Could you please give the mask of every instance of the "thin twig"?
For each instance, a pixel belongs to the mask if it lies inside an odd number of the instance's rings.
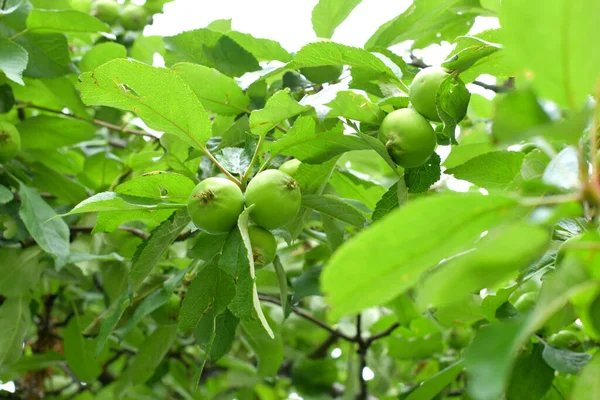
[[[356,398],[358,400],[368,400],[368,386],[366,381],[363,376],[363,372],[367,366],[366,361],[366,357],[369,345],[362,338],[362,319],[361,314],[358,314],[356,321],[356,335],[355,340],[358,344],[357,352],[359,357],[359,362],[358,377],[360,390]]]
[[[386,337],[392,334],[394,330],[398,328],[401,324],[397,322],[393,324],[390,327],[385,330],[381,332],[371,336],[365,340],[365,341],[368,347],[369,346],[375,341],[384,337]]]
[[[291,305],[291,310],[296,314],[301,317],[308,320],[318,326],[326,330],[331,334],[344,339],[350,342],[354,342],[357,340],[355,338],[347,335],[321,321],[300,308]],[[274,304],[281,306],[282,305],[280,300],[274,297],[267,295],[259,294],[259,299],[262,301]]]

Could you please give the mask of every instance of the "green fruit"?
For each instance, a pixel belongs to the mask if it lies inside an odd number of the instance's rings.
[[[308,67],[300,68],[300,71],[307,79],[316,84],[321,84],[330,82],[335,81],[339,78],[343,71],[343,66],[339,65],[332,66],[326,66]]]
[[[237,223],[238,217],[243,210],[244,204],[244,197],[239,187],[234,183],[227,179],[216,177],[212,177],[204,180],[197,185],[193,190],[188,200],[188,211],[191,218],[195,225],[200,229],[208,233],[213,234],[228,233]]]
[[[9,240],[13,238],[18,232],[18,226],[16,222],[10,215],[4,214],[0,214],[0,233],[4,238]]]
[[[177,321],[181,302],[181,298],[177,295],[173,293],[167,302],[157,309],[151,314],[154,320],[159,323],[164,324],[171,323]]]
[[[448,339],[448,343],[450,347],[456,350],[460,350],[468,346],[472,338],[472,333],[469,329],[461,328],[456,328],[451,330]]]
[[[442,82],[449,75],[444,69],[437,67],[429,67],[422,70],[415,76],[409,89],[409,99],[414,108],[421,114],[432,121],[440,121],[437,111],[436,102],[436,94],[439,87]]]
[[[523,294],[515,301],[514,306],[519,312],[523,314],[527,313],[532,310],[535,306],[537,297],[537,293],[533,292]]]
[[[93,9],[92,13],[95,17],[108,24],[113,24],[118,19],[119,15],[119,4],[114,0],[96,0],[93,5]]]
[[[575,333],[566,330],[562,330],[550,336],[547,341],[549,345],[556,348],[569,349],[573,350],[579,347],[580,343],[579,339]]]
[[[122,10],[120,18],[121,24],[125,29],[133,31],[141,30],[147,25],[148,21],[148,16],[146,11],[143,7],[132,4],[128,4]]]
[[[16,127],[10,123],[4,121],[0,121],[0,162],[6,162],[15,157],[19,152],[21,148],[21,144],[20,135]]]
[[[276,255],[277,245],[275,238],[272,233],[265,229],[258,226],[249,226],[248,231],[252,249],[254,263],[255,267],[259,268],[269,264],[273,261]]]
[[[523,145],[522,146],[519,151],[520,151],[527,154],[534,150],[538,149],[538,147],[533,143],[527,143]]]
[[[399,165],[410,168],[419,166],[426,162],[434,151],[436,144],[436,136],[434,131],[429,122],[421,115],[413,109],[406,108],[393,111],[384,118],[379,130],[379,138],[385,145],[392,159]]]
[[[283,172],[287,174],[292,177],[295,177],[299,167],[301,163],[302,162],[296,159],[291,159],[282,164],[279,168],[279,171]]]
[[[92,1],[90,0],[71,0],[70,3],[71,7],[75,10],[86,13],[90,13],[92,8]]]
[[[327,393],[338,378],[338,373],[335,361],[330,359],[302,359],[293,364],[291,376],[293,384],[300,393],[308,395],[322,393]]]
[[[247,207],[253,206],[250,215],[255,223],[264,228],[269,230],[281,227],[289,223],[296,217],[301,205],[301,193],[298,184],[292,177],[285,173],[277,170],[267,170],[260,173],[253,178],[248,185],[245,194]]]

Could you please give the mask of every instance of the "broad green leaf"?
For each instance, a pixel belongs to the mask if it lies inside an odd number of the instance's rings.
[[[443,344],[442,332],[439,327],[432,321],[424,317],[420,317],[411,321],[409,327],[401,327],[393,331],[393,332],[386,341],[388,345],[390,354],[394,359],[401,360],[417,360],[431,357],[436,353],[442,352]]]
[[[443,133],[450,138],[452,143],[457,144],[456,140],[455,131],[458,124],[466,115],[470,98],[470,94],[462,80],[456,76],[450,74],[440,85],[436,94],[436,102],[437,112],[443,123]]]
[[[175,36],[163,38],[166,49],[165,60],[168,67],[179,62],[188,62],[203,65],[214,68],[226,75],[233,77],[238,77],[247,72],[256,71],[260,69],[258,61],[251,53],[245,49],[233,39],[221,33],[205,28],[184,32]],[[242,37],[237,40],[248,40],[248,37]]]
[[[20,185],[19,194],[21,198],[21,206],[19,211],[19,215],[31,235],[39,246],[45,251],[57,257],[57,268],[61,268],[69,255],[69,239],[70,233],[69,228],[65,222],[60,218],[56,218],[56,212],[42,198],[37,191],[21,183]]]
[[[36,286],[40,278],[42,271],[47,263],[40,259],[43,252],[39,247],[32,247],[22,250],[15,248],[4,247],[0,249],[0,259],[3,261],[0,264],[0,294],[7,296],[13,296],[26,295],[28,291]]]
[[[11,13],[15,11],[20,6],[23,1],[24,0],[7,0],[4,5],[5,6],[0,9],[0,15],[6,15]]]
[[[375,209],[377,203],[385,193],[385,189],[379,185],[367,179],[363,179],[358,175],[353,174],[349,171],[340,171],[338,170],[333,173],[329,181],[329,183],[335,190],[338,196],[345,199],[351,199],[359,201],[365,206],[367,210],[361,207],[362,211],[369,212]]]
[[[556,0],[550,8],[544,0],[534,0],[525,2],[518,0],[503,1],[500,16],[502,28],[502,42],[513,63],[521,69],[529,72],[537,93],[541,96],[553,100],[562,106],[577,110],[587,101],[588,95],[596,91],[596,87],[600,72],[597,67],[600,63],[600,53],[590,51],[590,38],[600,37],[600,3],[594,0],[582,0],[575,3],[568,0]]]
[[[430,305],[441,305],[458,301],[479,290],[492,287],[496,284],[512,277],[522,268],[527,266],[541,256],[546,249],[550,238],[548,232],[540,227],[523,223],[514,223],[491,231],[477,243],[473,249],[440,265],[430,274],[425,277],[419,297],[419,301],[423,307]]]
[[[118,108],[136,113],[150,128],[176,135],[193,147],[203,149],[207,140],[211,137],[210,124],[207,113],[194,93],[176,73],[168,69],[152,67],[136,61],[118,59],[107,62],[91,72],[87,72],[81,75],[78,87],[84,102],[89,105],[101,105]]]
[[[91,15],[86,13],[74,10],[52,10],[32,9],[27,18],[27,27],[31,32],[42,33],[86,33],[111,32],[110,26]]]
[[[45,115],[40,115],[28,118],[16,125],[21,137],[22,148],[25,150],[31,150],[56,149],[62,147],[72,145],[91,139],[94,135],[96,130],[94,126],[87,122],[79,120]],[[43,140],[40,140],[40,136],[43,136]]]
[[[119,298],[113,302],[107,310],[102,314],[100,331],[96,340],[96,358],[100,355],[104,349],[107,341],[114,328],[115,328],[130,303],[129,293],[129,289],[123,292]]]
[[[344,45],[332,42],[314,42],[306,45],[299,50],[294,57],[294,64],[299,67],[307,67],[329,65],[348,65],[352,67],[359,67],[369,69],[390,81],[397,82],[398,78],[390,68],[380,59],[374,55],[363,49]]]
[[[165,45],[161,36],[138,36],[129,51],[129,57],[147,64],[152,65],[154,60],[154,54],[158,53],[160,55],[164,57],[165,53]]]
[[[298,277],[293,280],[293,289],[294,287],[293,301],[297,302],[305,297],[312,296],[322,296],[319,285],[319,278],[321,274],[323,268],[320,266],[316,266],[310,268],[306,270]]]
[[[190,63],[180,63],[174,65],[172,68],[188,85],[194,92],[205,108],[221,115],[237,115],[246,111],[250,101],[248,97],[241,89],[233,79],[212,68]]]
[[[230,349],[236,337],[236,330],[240,320],[227,309],[215,318],[203,318],[199,323],[194,332],[197,342],[203,349],[207,350],[208,346],[212,340],[209,353],[210,357],[210,361],[215,362],[225,355]],[[211,309],[209,313],[214,312]]]
[[[108,42],[102,43],[96,45],[86,52],[79,63],[79,68],[81,72],[86,72],[91,71],[103,64],[114,59],[125,58],[127,57],[127,50],[123,45],[112,42]]]
[[[409,394],[406,400],[432,400],[446,387],[453,382],[458,375],[464,368],[462,363],[458,362],[441,371],[426,381],[425,381],[415,390]]]
[[[262,377],[276,377],[283,360],[283,342],[277,324],[273,324],[276,330],[270,337],[267,333],[259,321],[241,321],[241,325],[243,337],[248,344],[250,348],[258,359],[258,374]]]
[[[84,327],[81,324],[80,317],[77,312],[63,331],[64,347],[64,355],[69,366],[78,378],[83,382],[93,382],[101,374],[102,370],[101,365],[95,359],[95,342],[92,340],[83,336]]]
[[[0,307],[0,366],[8,365],[16,361],[21,357],[23,350],[23,345],[30,321],[30,312],[28,302],[25,297],[10,297],[4,301]]]
[[[320,0],[314,8],[312,12],[312,25],[314,31],[318,37],[330,39],[332,37],[335,30],[349,15],[356,6],[360,4],[362,0]]]
[[[131,269],[129,274],[132,287],[134,292],[139,288],[142,283],[160,259],[163,253],[173,242],[181,232],[190,222],[190,218],[187,212],[187,208],[176,212],[166,221],[164,222],[151,233],[150,237],[141,244],[137,249],[132,261]]]
[[[11,201],[14,197],[14,196],[11,190],[5,186],[4,185],[0,185],[0,205],[6,204],[7,203]]]
[[[361,228],[363,227],[366,221],[364,215],[356,208],[336,196],[328,195],[318,195],[306,194],[302,196],[302,206],[313,210],[327,216],[335,218],[341,221],[356,227]]]
[[[190,285],[182,304],[179,315],[179,329],[184,332],[194,329],[205,316],[210,316],[214,318],[224,312],[230,302],[235,295],[235,286],[233,278],[224,271],[219,268],[216,263],[209,263],[198,272]]]
[[[15,376],[15,380],[18,376],[22,376],[28,372],[35,371],[44,370],[48,368],[52,368],[59,367],[59,364],[66,362],[63,356],[52,350],[49,351],[42,354],[35,354],[22,357],[14,363],[5,367],[0,367],[0,374],[3,378],[7,377]]]
[[[515,177],[519,174],[525,155],[525,153],[508,151],[496,151],[483,154],[473,158],[461,165],[446,170],[444,174],[454,175],[455,178],[465,180],[489,190],[502,190],[508,187]]]
[[[266,61],[277,60],[283,62],[288,62],[292,60],[292,56],[276,41],[270,40],[268,39],[256,38],[249,34],[235,31],[226,31],[226,36],[232,39],[245,50],[252,54],[258,61]]]
[[[541,344],[535,344],[532,348],[526,351],[518,357],[513,368],[511,376],[506,393],[506,400],[536,400],[542,398],[546,392],[550,389],[554,376],[554,372],[552,368],[546,364],[542,356],[542,352],[545,347]]]
[[[9,79],[23,86],[24,82],[22,76],[28,64],[28,52],[21,46],[11,41],[4,39],[0,39],[0,68],[6,75]]]
[[[138,177],[121,184],[115,188],[115,192],[122,195],[141,197],[152,199],[166,199],[175,203],[187,203],[188,198],[195,185],[194,181],[185,176],[176,173],[160,171],[155,171]]]
[[[587,365],[582,369],[574,386],[572,395],[572,399],[591,400],[596,400],[600,399],[600,382],[597,378],[600,373],[600,355],[598,352]]]
[[[364,230],[347,242],[334,254],[325,268],[322,277],[322,285],[335,318],[355,313],[365,308],[383,304],[405,291],[416,283],[421,273],[443,259],[461,252],[485,230],[491,228],[507,218],[516,207],[514,200],[499,196],[483,196],[477,193],[445,193],[430,197],[418,199],[389,214],[382,220]]]
[[[74,75],[67,75],[65,76],[40,80],[40,85],[45,87],[51,96],[63,106],[56,107],[51,104],[50,108],[60,108],[65,107],[76,116],[86,120],[91,120],[89,112],[85,105],[81,100],[80,95],[75,86],[78,78]],[[39,104],[39,100],[35,98],[31,101],[36,104]],[[28,79],[25,85],[30,85],[32,80]]]
[[[159,199],[145,198],[121,194],[113,192],[102,192],[90,197],[77,205],[73,209],[63,216],[75,214],[95,212],[129,211],[146,210],[162,210],[166,209],[173,210],[187,207],[179,201],[164,201]]]
[[[399,187],[405,187],[404,178],[403,176],[400,181],[392,185],[388,190],[381,198],[377,203],[372,215],[372,220],[375,221],[381,219],[395,209],[399,207],[399,200],[398,195],[399,191]]]
[[[463,72],[468,69],[476,63],[481,61],[481,59],[488,57],[501,50],[503,48],[498,44],[489,42],[474,36],[463,36],[465,37],[460,37],[455,41],[461,48],[461,50],[450,56],[442,65],[442,67],[459,72]]]
[[[565,349],[556,348],[546,345],[543,350],[542,356],[545,362],[556,371],[573,374],[577,374],[586,364],[592,357],[590,354],[586,353],[575,352]]]
[[[483,154],[491,152],[494,150],[494,146],[488,142],[481,142],[479,143],[473,143],[461,144],[457,146],[452,146],[450,153],[444,161],[442,165],[448,169],[451,169],[465,163],[471,159]]]
[[[434,152],[428,160],[422,165],[418,167],[405,169],[405,174],[404,179],[409,193],[420,193],[425,192],[440,179],[441,173],[440,164],[441,160],[438,154]]]
[[[263,109],[252,111],[249,121],[250,130],[255,134],[262,136],[266,135],[269,131],[277,126],[280,122],[304,112],[310,109],[310,107],[301,105],[290,96],[290,90],[286,89],[277,92],[269,99]]]
[[[453,41],[457,36],[467,33],[472,24],[473,16],[468,14],[459,13],[460,7],[475,5],[479,2],[467,0],[416,0],[400,15],[383,24],[367,41],[365,48],[370,49],[379,47],[386,48],[407,40],[416,40],[414,47],[425,47],[430,44],[439,42],[443,40]]]
[[[136,385],[144,383],[150,379],[177,337],[177,326],[174,324],[170,325],[162,325],[157,327],[146,339],[140,347],[133,360],[125,372],[129,378],[130,382]]]
[[[27,51],[29,59],[23,75],[34,78],[52,78],[61,77],[71,73],[76,73],[77,71],[72,62],[70,56],[67,38],[62,34],[45,34],[27,33],[16,38],[14,42],[19,45]]]
[[[364,96],[349,90],[347,91],[341,91],[336,94],[336,98],[325,105],[332,109],[327,113],[327,117],[342,117],[358,121],[376,125],[380,124],[384,117],[384,114],[376,104],[371,102]]]
[[[492,132],[495,138],[501,143],[512,144],[528,137],[528,131],[540,125],[549,123],[550,119],[537,100],[535,94],[530,90],[518,90],[506,94],[496,103],[495,118],[493,123]]]

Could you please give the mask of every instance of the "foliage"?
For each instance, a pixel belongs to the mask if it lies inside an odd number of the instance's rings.
[[[406,11],[383,24],[360,49],[330,40],[338,26],[364,5],[360,0],[319,0],[310,19],[319,39],[292,54],[277,42],[232,30],[230,20],[218,20],[205,27],[169,37],[144,36],[142,30],[169,0],[146,0],[143,6],[109,0],[3,0],[0,13],[0,383],[15,382],[16,392],[0,391],[1,398],[54,399],[173,398],[196,399],[436,399],[513,400],[598,399],[600,368],[600,172],[599,149],[600,111],[600,3],[596,0],[415,0]],[[414,53],[444,40],[455,44],[444,63],[415,77],[429,66]],[[502,27],[469,35],[476,17],[496,18]],[[481,82],[482,73],[496,77],[496,84]],[[167,67],[151,65],[160,56]]]

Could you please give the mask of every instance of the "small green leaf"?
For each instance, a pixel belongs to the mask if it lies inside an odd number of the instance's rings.
[[[459,37],[455,42],[463,48],[455,54],[451,55],[442,65],[442,67],[458,72],[463,72],[468,69],[476,63],[487,57],[488,57],[501,50],[503,48],[498,44],[489,42],[474,36],[465,36],[463,37]]]
[[[21,85],[25,84],[22,77],[28,63],[28,52],[18,44],[5,39],[0,39],[0,68],[6,75],[9,79]]]
[[[1,185],[0,186],[0,205],[6,204],[7,203],[11,201],[14,197],[14,196],[11,190],[5,186]]]
[[[457,144],[455,136],[455,131],[458,124],[466,115],[470,98],[470,93],[463,82],[457,76],[450,74],[440,85],[436,94],[436,104],[438,114],[443,123],[443,132],[451,139],[452,143]]]
[[[156,369],[162,361],[175,340],[177,336],[177,326],[173,324],[171,325],[160,325],[151,333],[141,345],[132,362],[125,372],[131,382],[135,385],[142,384],[152,377]]]
[[[86,13],[74,10],[52,10],[32,9],[29,13],[26,23],[29,31],[39,33],[86,33],[111,32],[110,26],[91,15]]]
[[[81,72],[86,72],[91,71],[103,64],[114,59],[125,58],[127,57],[127,51],[126,47],[120,44],[112,42],[107,42],[105,43],[101,43],[96,45],[86,52],[79,63],[79,68]]]
[[[268,61],[277,60],[283,62],[287,62],[291,61],[292,57],[277,41],[266,39],[256,38],[249,34],[235,31],[229,31],[224,34],[250,53],[259,61]]]
[[[473,158],[463,164],[453,168],[448,169],[443,173],[452,175],[456,178],[468,181],[476,185],[489,190],[505,190],[519,173],[525,156],[525,154],[520,152],[504,151],[496,151],[483,154]]]
[[[361,94],[358,94],[352,91],[348,90],[338,92],[334,100],[326,104],[326,106],[332,109],[327,113],[327,118],[336,117],[342,117],[358,121],[376,125],[380,124],[384,117],[384,114],[377,104],[373,103],[367,98]]]
[[[289,89],[285,89],[277,92],[269,99],[263,109],[253,111],[250,117],[249,122],[250,130],[255,134],[262,136],[266,135],[269,131],[277,126],[280,122],[297,115],[310,109],[310,107],[301,105],[291,97]]]
[[[592,400],[596,400],[600,399],[600,381],[598,377],[600,373],[600,353],[597,353],[592,359],[582,370],[579,375],[577,380],[574,385],[572,396],[573,399]]]
[[[10,297],[4,301],[0,307],[0,366],[8,365],[14,362],[20,358],[23,352],[23,344],[30,320],[30,314],[28,302],[24,297]]]
[[[363,227],[366,221],[364,215],[357,209],[343,200],[336,196],[328,195],[316,195],[306,194],[302,196],[302,206],[313,210],[327,216],[335,218],[341,221],[359,228]]]
[[[350,14],[355,7],[360,4],[362,0],[320,0],[314,8],[312,12],[312,25],[317,37],[330,39],[332,37],[335,30]]]
[[[546,345],[543,350],[542,356],[545,362],[556,371],[573,374],[577,374],[586,364],[592,358],[591,354],[575,352],[565,349],[561,349]]]
[[[100,364],[95,359],[94,349],[95,345],[94,341],[83,336],[83,327],[80,321],[80,316],[76,313],[63,332],[64,346],[64,355],[69,366],[78,378],[83,382],[93,382],[99,376],[102,371]]]
[[[409,168],[405,169],[405,177],[404,177],[409,193],[420,193],[425,192],[440,179],[441,173],[440,164],[441,160],[438,154],[434,152],[424,165],[414,168]]]
[[[41,260],[42,250],[37,247],[31,247],[21,250],[16,248],[2,247],[0,250],[0,257],[3,261],[0,264],[0,293],[5,296],[17,296],[27,294],[29,290],[34,288],[37,284],[40,278],[42,272],[47,263]]]

